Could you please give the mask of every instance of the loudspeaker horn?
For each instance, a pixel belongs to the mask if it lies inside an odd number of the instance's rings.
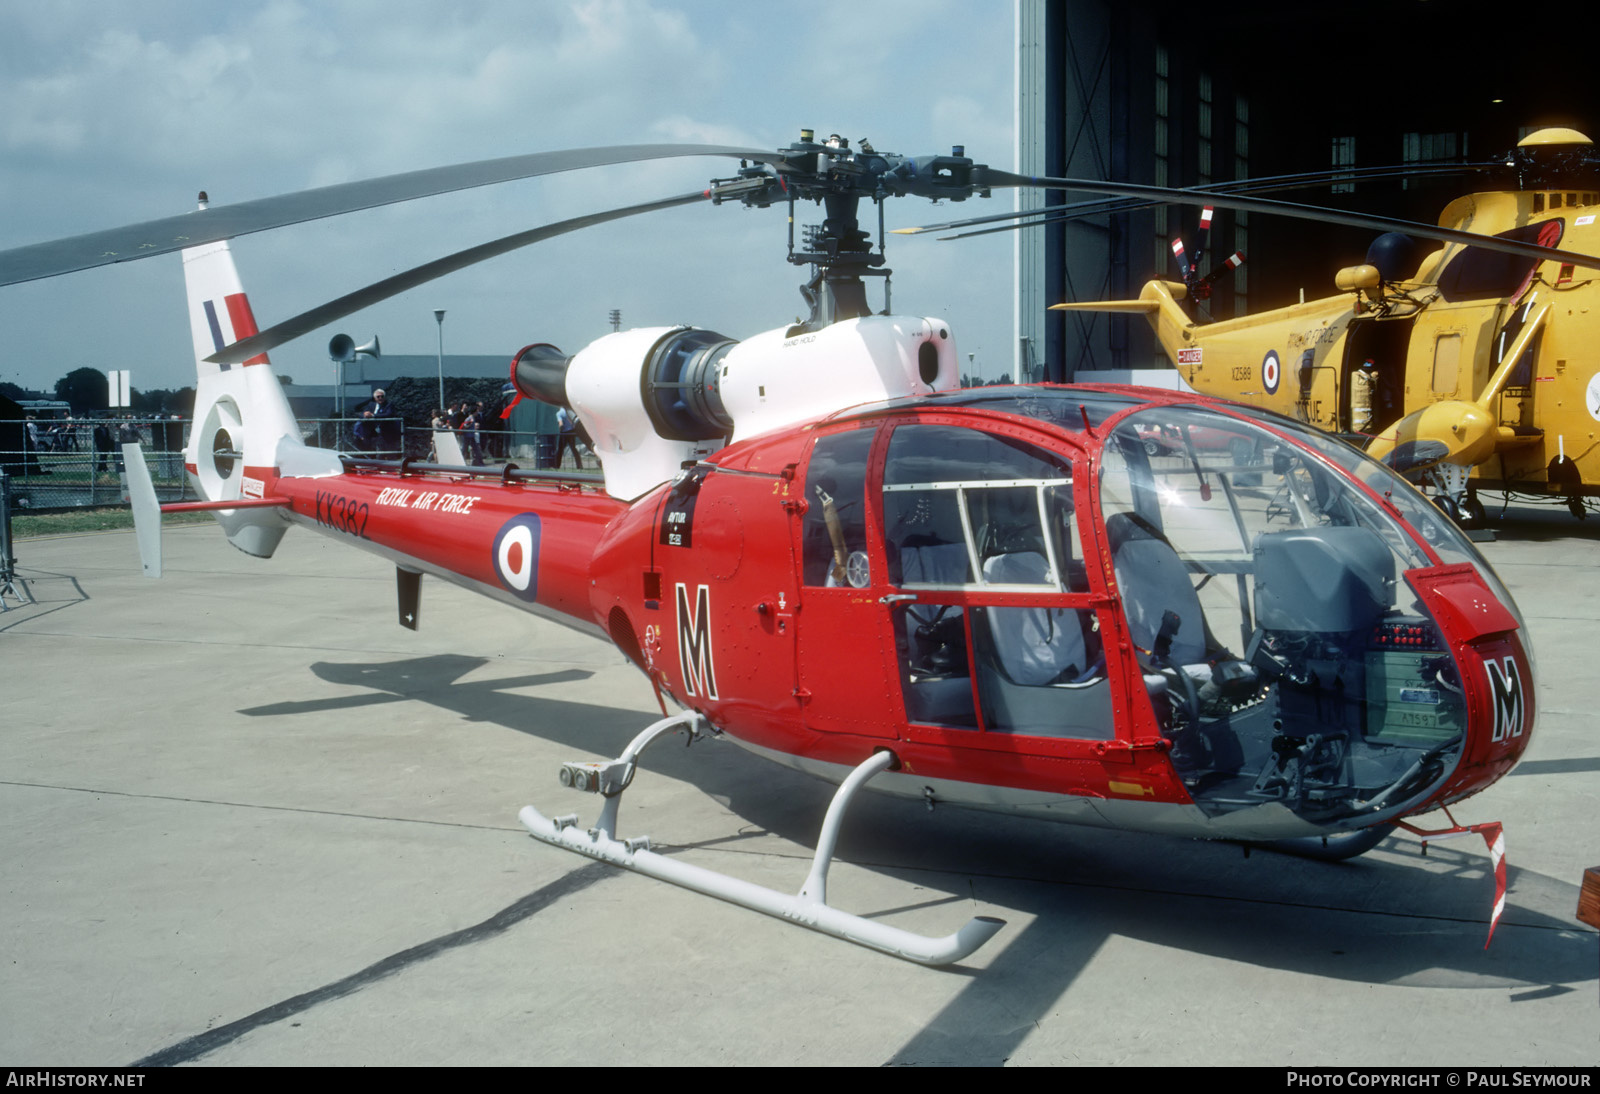
[[[377,358],[381,356],[379,338],[375,335],[369,343],[356,347],[353,338],[343,333],[335,335],[330,341],[328,349],[330,358],[335,361],[346,363],[352,362],[358,354]]]

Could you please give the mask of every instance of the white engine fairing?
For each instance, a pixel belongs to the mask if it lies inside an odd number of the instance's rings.
[[[871,316],[838,322],[821,330],[787,337],[784,330],[765,332],[741,343],[726,355],[721,372],[722,400],[735,425],[732,440],[740,440],[868,402],[959,388],[959,362],[947,323],[938,318]]]
[[[701,380],[697,404],[714,403],[718,427],[705,414],[695,420],[707,423],[694,440],[663,437],[645,404],[660,390],[652,387],[658,348],[687,328],[645,328],[604,336],[573,357],[566,371],[566,397],[585,423],[604,470],[607,493],[629,500],[672,478],[686,462],[699,460],[732,440],[742,440],[867,402],[954,389],[960,384],[958,356],[947,324],[934,317],[867,316],[792,335],[790,327],[767,332],[727,348],[711,359],[714,369]],[[715,349],[720,344],[707,332],[707,343]]]
[[[606,492],[619,499],[632,499],[674,476],[684,463],[695,461],[723,446],[721,441],[682,441],[660,437],[641,399],[641,372],[653,356],[652,351],[667,335],[684,328],[662,327],[637,329],[607,335],[590,344],[573,357],[566,372],[566,395],[589,433],[604,472]]]

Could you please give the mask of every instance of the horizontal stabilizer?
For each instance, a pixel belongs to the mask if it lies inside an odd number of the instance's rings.
[[[275,508],[292,507],[292,498],[273,498],[255,499],[237,498],[215,501],[207,501],[168,503],[159,507],[161,513],[204,511],[219,511],[250,508]]]
[[[1048,310],[1081,311],[1107,313],[1152,314],[1160,310],[1159,302],[1151,300],[1126,300],[1122,301],[1078,302],[1051,305]]]

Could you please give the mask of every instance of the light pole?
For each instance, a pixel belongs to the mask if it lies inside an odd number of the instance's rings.
[[[446,314],[445,309],[435,309],[434,313],[438,326],[438,354],[439,408],[442,413],[445,406],[445,400],[443,378],[443,352],[442,325]]]

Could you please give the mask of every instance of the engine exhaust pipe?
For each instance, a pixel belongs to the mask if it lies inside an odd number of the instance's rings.
[[[543,343],[535,343],[524,347],[515,354],[510,363],[510,380],[521,395],[552,405],[572,409],[566,391],[567,369],[572,359],[555,346]]]

